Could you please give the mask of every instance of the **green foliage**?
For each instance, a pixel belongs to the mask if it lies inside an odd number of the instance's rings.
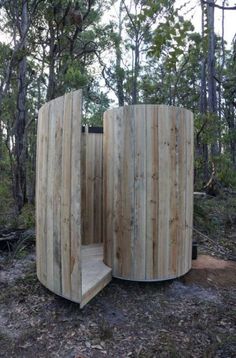
[[[93,85],[94,90],[92,91],[86,91],[86,89],[84,89],[84,109],[83,124],[87,124],[95,126],[102,126],[103,124],[102,119],[103,121],[103,114],[109,107],[110,102],[107,96],[107,94],[99,90],[99,86],[98,83],[94,82]]]
[[[179,57],[184,54],[187,41],[191,35],[194,29],[193,25],[190,21],[186,21],[183,17],[178,15],[178,10],[174,9],[172,0],[169,3],[169,8],[167,14],[164,18],[165,22],[160,22],[156,28],[153,32],[152,39],[152,45],[149,50],[148,54],[157,58],[160,58],[163,53],[166,57],[166,53],[168,53],[166,64],[167,69],[170,70],[175,67]],[[150,15],[150,11],[146,13]],[[165,5],[166,6],[167,2],[166,0]]]
[[[11,209],[12,205],[14,205],[14,201],[13,201],[11,189],[9,183],[7,179],[3,179],[5,180],[1,180],[0,187],[0,228],[1,226],[5,226],[8,224],[9,220],[9,213]]]
[[[20,214],[17,219],[17,227],[19,228],[26,229],[30,228],[35,227],[35,208],[34,206],[30,204],[26,204],[23,208]]]
[[[111,92],[118,98],[123,97],[125,105],[132,103],[135,84],[137,93],[136,102],[141,103],[160,103],[188,108],[194,112],[196,154],[195,159],[195,187],[201,189],[211,174],[211,165],[206,176],[206,159],[203,155],[203,147],[207,147],[208,158],[214,162],[216,169],[216,176],[222,186],[235,186],[235,159],[236,125],[235,120],[236,44],[222,52],[222,38],[216,37],[216,69],[218,101],[221,95],[221,106],[216,114],[200,113],[201,77],[202,61],[207,58],[209,32],[205,21],[203,35],[195,32],[191,22],[182,15],[186,4],[179,10],[177,2],[173,0],[148,1],[136,0],[121,2],[115,0],[109,1],[96,0],[91,2],[91,8],[88,10],[88,2],[80,0],[47,0],[39,3],[27,33],[26,46],[17,50],[14,41],[0,42],[0,90],[6,87],[5,79],[10,65],[11,75],[9,86],[1,104],[0,113],[1,127],[0,136],[0,146],[4,148],[0,160],[0,225],[9,224],[24,227],[29,227],[34,224],[34,207],[27,204],[20,216],[13,221],[14,211],[13,192],[15,156],[15,140],[17,104],[17,97],[19,93],[18,72],[18,64],[23,57],[27,57],[27,72],[26,126],[22,141],[26,147],[27,193],[30,202],[33,202],[35,175],[36,129],[38,110],[45,101],[76,89],[83,88],[84,105],[83,123],[102,126],[102,115],[110,106],[114,98]],[[15,19],[11,14],[8,1],[3,3],[0,27],[8,39],[16,31],[16,40],[20,37]],[[221,155],[211,158],[211,146],[217,143],[221,148]],[[112,5],[119,15],[107,20],[106,15]],[[52,93],[48,93],[52,76]],[[29,10],[34,1],[28,1]],[[20,9],[22,2],[18,0],[17,5]],[[12,0],[12,10],[15,4]],[[206,66],[206,80],[208,75]]]
[[[69,65],[64,76],[64,80],[65,86],[67,89],[74,89],[83,87],[87,84],[88,78],[88,76],[84,73],[82,73],[80,67],[79,69],[79,64],[75,62]]]
[[[2,142],[1,144],[1,148],[0,167],[0,227],[2,226],[6,226],[9,222],[11,215],[12,209],[14,206],[14,202],[12,194],[12,187],[11,168],[9,159],[5,145],[4,146]]]
[[[217,209],[215,203],[214,198],[210,198],[208,199],[195,199],[194,202],[194,227],[201,228],[201,232],[211,235],[218,229],[223,222],[223,218],[220,216],[216,215]]]
[[[224,153],[214,159],[215,164],[216,168],[216,176],[219,181],[223,186],[228,187],[236,188],[236,169],[233,164],[230,156],[229,153]]]

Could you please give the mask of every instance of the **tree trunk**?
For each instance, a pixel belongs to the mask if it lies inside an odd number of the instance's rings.
[[[48,82],[47,97],[46,95],[47,101],[49,101],[55,97],[55,57],[56,53],[55,36],[55,29],[54,29],[52,21],[50,21],[49,24],[50,42],[49,61],[49,73]]]
[[[214,29],[214,0],[209,0],[207,6],[207,11],[208,33],[208,109],[211,114],[217,116],[217,101],[216,91],[215,68],[215,55],[216,39]],[[217,143],[213,143],[211,147],[211,152],[213,156],[218,155],[218,147]],[[216,125],[215,136],[215,140],[217,140],[217,126]],[[217,118],[214,119],[217,120]]]
[[[231,158],[235,168],[236,168],[236,143],[234,133],[236,132],[235,117],[235,110],[232,104],[229,104],[226,109],[226,118],[228,123],[229,133],[231,134],[230,141],[230,150]]]
[[[136,33],[135,37],[135,41],[134,58],[134,73],[133,77],[132,96],[132,104],[137,104],[138,102],[138,84],[139,66],[139,58],[140,54],[139,47],[139,38],[137,29],[135,29],[135,33]]]
[[[27,0],[22,0],[22,11],[20,20],[19,29],[21,45],[20,52],[21,50],[21,58],[18,64],[18,86],[17,105],[17,109],[15,127],[15,174],[15,193],[17,206],[19,213],[27,199],[26,196],[26,152],[27,150],[25,134],[26,118],[26,102],[27,86],[26,73],[27,69],[26,46],[26,36],[28,29],[28,13]]]
[[[124,86],[123,88],[124,77],[123,70],[121,66],[122,56],[121,47],[120,47],[122,39],[121,37],[122,29],[122,21],[121,17],[122,11],[122,2],[120,2],[119,13],[119,25],[118,40],[115,46],[116,56],[116,68],[115,73],[116,71],[117,90],[117,94],[119,106],[124,106]]]
[[[201,80],[200,101],[200,111],[203,123],[206,121],[207,105],[207,98],[206,77],[206,69],[207,59],[206,59],[204,51],[203,50],[201,65]],[[208,170],[209,172],[208,163],[209,160],[208,155],[208,147],[207,143],[202,143],[202,147],[203,167],[203,175],[204,181],[208,181]],[[204,23],[205,25],[204,7],[202,3],[202,39],[204,39]],[[198,153],[201,152],[201,144],[199,140],[197,142],[198,149]]]
[[[225,49],[224,30],[224,18],[225,18],[224,14],[225,0],[223,0],[222,4],[223,8],[222,11],[221,30],[221,62],[220,66],[219,83],[218,99],[219,103],[218,107],[219,125],[218,129],[219,143],[219,154],[221,154],[222,150],[222,145],[221,138],[222,134],[221,132],[222,112],[222,107],[223,109],[222,100],[222,86],[223,74],[225,63]]]

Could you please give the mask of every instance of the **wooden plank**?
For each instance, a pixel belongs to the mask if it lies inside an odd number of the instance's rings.
[[[158,136],[159,154],[159,201],[158,224],[158,277],[168,277],[169,253],[169,206],[170,188],[169,184],[170,172],[170,156],[169,151],[170,139],[169,130],[168,111],[166,106],[159,106],[158,116],[159,126]]]
[[[70,259],[71,249],[70,244],[71,224],[70,220],[71,212],[71,135],[72,99],[72,94],[65,94],[64,101],[63,130],[62,145],[62,188],[61,211],[61,252],[62,274],[62,295],[70,299],[71,295],[71,264]]]
[[[146,269],[145,265],[146,253],[146,155],[146,119],[145,114],[146,106],[141,105],[137,105],[133,107],[134,113],[134,131],[135,151],[133,161],[134,159],[134,197],[135,195],[134,204],[134,214],[135,218],[134,223],[134,253],[133,268],[135,277],[136,275],[141,280],[145,280],[145,273]]]
[[[112,278],[111,269],[103,263],[103,245],[99,244],[90,245],[82,246],[82,298],[80,306],[81,308],[89,301],[110,282]]]
[[[86,214],[87,213],[86,206],[86,151],[87,125],[85,128],[85,132],[81,134],[81,214],[82,228],[82,232],[81,236],[82,244],[86,244],[88,243],[87,239],[87,235],[86,222],[87,221]]]
[[[189,264],[188,268],[189,270],[192,266],[192,249],[193,229],[193,225],[194,205],[194,198],[193,194],[194,190],[194,118],[193,114],[190,110],[188,113],[190,122],[190,144],[189,142],[190,150],[190,156],[189,161],[190,159],[189,168],[189,181],[190,179],[189,187],[190,185],[188,197],[189,199],[189,210],[188,208],[189,217],[187,221],[189,230],[188,232],[189,238],[189,254],[188,252]]]
[[[93,242],[93,238],[94,234],[93,230],[94,226],[94,214],[91,215],[91,209],[93,214],[94,202],[94,142],[91,137],[94,134],[87,134],[86,137],[86,142],[87,140],[86,147],[86,217],[87,243],[90,244]]]
[[[70,248],[70,269],[71,291],[71,299],[78,302],[81,300],[82,292],[81,285],[82,287],[81,270],[81,252],[80,254],[81,246],[81,161],[80,163],[81,155],[81,129],[82,107],[82,91],[79,90],[72,93],[71,133],[71,157],[70,168],[71,172],[70,203],[71,207],[70,212],[70,233],[71,237]]]
[[[146,280],[151,280],[158,276],[158,271],[157,260],[158,258],[158,203],[158,199],[159,193],[158,188],[159,172],[158,167],[159,163],[158,162],[159,158],[158,153],[158,106],[146,106],[146,150],[147,154],[146,159],[147,182],[146,191],[146,257]]]
[[[113,264],[113,209],[113,144],[112,146],[113,138],[113,133],[112,118],[109,110],[104,113],[104,130],[103,153],[104,157],[103,164],[103,172],[104,176],[103,181],[103,189],[104,197],[103,195],[104,209],[103,221],[104,253],[104,260],[105,264],[112,268]]]
[[[55,150],[55,116],[54,114],[55,110],[54,106],[55,102],[51,101],[49,104],[49,109],[47,121],[48,121],[48,142],[47,147],[48,153],[47,158],[48,162],[47,179],[46,187],[47,195],[45,205],[47,209],[46,226],[46,231],[47,249],[46,253],[47,267],[47,287],[53,289],[54,287],[53,266],[53,241],[54,243],[53,236],[54,238],[53,231],[53,204],[54,172]]]
[[[47,203],[47,187],[48,165],[48,128],[49,120],[48,122],[49,112],[49,108],[50,104],[45,104],[42,109],[42,128],[41,126],[42,134],[42,138],[41,142],[42,150],[42,163],[40,163],[41,167],[41,173],[39,181],[40,188],[39,191],[39,195],[41,202],[40,212],[41,220],[40,238],[41,242],[41,248],[40,261],[41,273],[40,278],[42,283],[47,284],[47,205],[44,204]]]
[[[103,133],[107,134],[106,135],[104,134],[103,143],[103,227],[103,245],[104,263],[111,267],[112,265],[111,259],[112,253],[109,246],[110,242],[110,239],[107,234],[109,225],[108,224],[107,215],[108,217],[108,199],[107,184],[109,180],[108,171],[108,147],[109,129],[107,116],[108,116],[107,112],[106,111],[103,115]]]
[[[178,109],[179,133],[179,167],[178,171],[179,193],[179,201],[178,205],[179,217],[179,222],[178,233],[179,241],[177,255],[178,265],[178,270],[177,275],[179,276],[183,273],[184,269],[184,242],[186,237],[185,234],[185,217],[186,213],[185,209],[186,191],[186,182],[185,178],[186,174],[185,166],[186,154],[185,142],[186,130],[185,122],[184,113],[181,109]]]
[[[124,158],[122,154],[123,142],[122,118],[123,116],[123,108],[117,109],[113,112],[112,124],[113,128],[113,138],[112,142],[116,149],[113,155],[113,194],[112,192],[114,208],[113,214],[114,218],[113,235],[113,264],[114,272],[119,273],[121,269],[125,269],[125,262],[126,256],[122,253],[123,245],[123,218],[122,205],[123,201],[122,192],[122,172],[121,168]]]
[[[37,275],[40,280],[41,278],[41,253],[42,237],[41,233],[42,227],[42,218],[41,214],[42,214],[41,208],[42,204],[41,199],[41,188],[42,172],[41,168],[43,151],[43,138],[42,134],[43,120],[43,106],[39,111],[37,127],[37,141],[36,164],[36,247],[37,269]]]
[[[169,265],[168,272],[170,276],[175,276],[177,272],[177,256],[178,234],[178,137],[178,129],[176,117],[177,116],[175,107],[174,106],[170,112],[169,111],[170,121],[170,179],[169,177],[170,183],[170,200],[169,204],[170,208],[169,229],[170,234],[169,249]]]
[[[103,162],[102,164],[103,158],[103,153],[102,144],[103,134],[98,133],[94,133],[93,138],[95,143],[94,148],[95,148],[94,153],[94,167],[95,171],[94,194],[94,198],[92,214],[93,214],[94,218],[93,222],[94,222],[93,238],[92,243],[98,243],[102,242],[102,215],[103,211],[102,204],[102,190],[103,184],[102,186],[103,175],[102,170]]]
[[[194,161],[193,156],[194,149],[193,128],[193,114],[189,111],[185,111],[185,120],[187,125],[186,146],[186,171],[187,169],[186,178],[186,223],[185,221],[186,229],[185,262],[185,266],[184,271],[187,272],[191,268],[192,248],[192,237],[193,215],[193,177],[194,169],[193,165]]]
[[[81,158],[82,178],[82,195],[83,227],[82,244],[90,244],[102,242],[102,216],[103,211],[102,207],[103,177],[103,133],[88,133],[88,127],[86,127],[85,133],[82,134],[82,154]]]
[[[53,261],[53,291],[59,294],[63,293],[62,292],[61,267],[61,204],[62,182],[62,146],[63,124],[64,97],[60,97],[54,100],[54,110],[55,130],[54,134],[55,138],[55,147],[53,165],[52,163],[53,171]]]
[[[122,156],[121,169],[122,186],[121,190],[122,196],[122,220],[121,224],[122,230],[119,255],[119,260],[122,265],[116,273],[117,277],[122,277],[130,279],[134,276],[134,255],[135,233],[135,199],[134,192],[135,158],[135,148],[134,125],[135,120],[134,115],[133,106],[123,108],[123,126],[121,133],[123,137],[122,151],[121,154]]]

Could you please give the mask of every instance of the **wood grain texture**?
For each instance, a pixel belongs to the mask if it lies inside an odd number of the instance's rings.
[[[111,269],[103,263],[103,244],[92,244],[90,245],[83,245],[82,248],[82,267],[81,265],[82,271],[82,300],[80,306],[82,307],[89,301],[102,289],[111,281],[112,277]]]
[[[114,185],[113,176],[113,167],[114,163],[113,159],[113,146],[112,142],[114,138],[113,137],[113,127],[111,121],[106,120],[106,114],[105,112],[104,128],[104,132],[105,134],[103,140],[103,209],[104,207],[103,216],[103,228],[104,250],[104,255],[106,258],[106,262],[108,266],[112,267],[113,247],[112,237],[111,233],[113,233],[113,204],[114,206],[113,197],[113,189]]]
[[[82,135],[81,160],[81,181],[82,185],[81,190],[82,199],[81,203],[82,217],[82,244],[85,245],[98,243],[102,243],[103,231],[102,227],[103,205],[103,133],[88,133],[88,128],[86,125],[85,131]]]
[[[45,103],[41,110],[41,116],[38,117],[41,122],[40,129],[41,129],[41,133],[39,141],[39,145],[40,161],[37,165],[39,170],[38,182],[39,186],[37,190],[38,194],[37,199],[38,203],[39,221],[39,225],[37,231],[38,235],[43,238],[47,235],[47,205],[44,204],[47,203],[47,186],[48,164],[48,121],[50,105]],[[38,257],[37,259],[39,263],[40,270],[39,275],[41,280],[45,285],[47,282],[47,240],[41,240],[40,245],[40,251],[37,252]]]
[[[70,204],[71,208],[70,227],[71,242],[70,247],[70,268],[71,290],[70,298],[74,301],[80,302],[82,298],[82,292],[81,288],[82,284],[81,261],[82,260],[81,249],[81,174],[81,130],[82,108],[82,100],[81,91],[77,91],[72,94],[71,133],[71,160],[70,164],[71,168],[71,181]]]
[[[112,268],[113,276],[126,279],[143,281],[162,280],[178,277],[186,273],[191,267],[191,253],[192,239],[191,235],[192,219],[193,187],[193,117],[191,112],[182,108],[170,107],[163,105],[137,105],[124,107],[107,111],[104,115],[104,201],[104,262]]]
[[[62,296],[83,306],[111,280],[111,269],[103,263],[101,246],[94,247],[86,246],[89,250],[89,256],[86,251],[81,248],[82,234],[86,235],[83,241],[87,244],[101,241],[102,235],[102,133],[94,134],[86,133],[83,142],[81,136],[82,98],[82,91],[77,91],[55,99],[44,105],[39,111],[37,149],[37,181],[36,196],[37,246],[37,274],[40,281],[48,288],[55,293]],[[87,211],[88,227],[82,225],[85,221],[83,216]],[[81,199],[85,200],[81,206]]]
[[[62,290],[61,271],[61,203],[62,181],[62,146],[63,124],[63,119],[64,99],[65,98],[61,97],[54,100],[54,110],[55,132],[55,148],[53,164],[53,180],[52,178],[53,186],[53,260],[52,258],[53,266],[53,282],[54,286],[53,290],[61,294]]]
[[[76,91],[54,100],[44,105],[39,112],[37,145],[36,206],[37,238],[37,274],[40,281],[52,291],[83,306],[111,280],[111,268],[113,276],[130,280],[147,281],[156,281],[178,277],[187,272],[191,266],[193,198],[193,117],[191,112],[182,108],[152,105],[127,106],[104,112],[104,136],[100,133],[81,133],[81,91]],[[104,266],[102,262],[101,245],[93,245],[100,242],[104,239]]]

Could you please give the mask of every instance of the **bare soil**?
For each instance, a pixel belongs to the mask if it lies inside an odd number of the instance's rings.
[[[235,318],[234,305],[236,296],[235,283],[236,263],[217,259],[207,256],[200,256],[198,260],[193,262],[193,268],[187,275],[180,279],[160,284],[148,284],[132,283],[114,279],[107,287],[81,311],[77,305],[56,296],[43,287],[36,278],[34,248],[30,247],[26,256],[9,261],[3,254],[1,258],[0,287],[0,357],[64,357],[68,358],[101,357],[221,357],[234,357],[236,349],[235,332]]]
[[[34,244],[26,245],[27,240],[12,253],[0,252],[0,357],[34,358],[87,358],[91,357],[140,358],[165,357],[228,358],[235,357],[236,347],[235,309],[236,293],[236,262],[231,260],[235,258],[236,220],[236,200],[231,201],[220,198],[206,201],[200,203],[194,225],[204,236],[195,233],[201,255],[194,261],[192,270],[182,278],[164,283],[133,283],[115,279],[82,310],[78,306],[51,293],[37,281],[35,266],[35,251]]]

